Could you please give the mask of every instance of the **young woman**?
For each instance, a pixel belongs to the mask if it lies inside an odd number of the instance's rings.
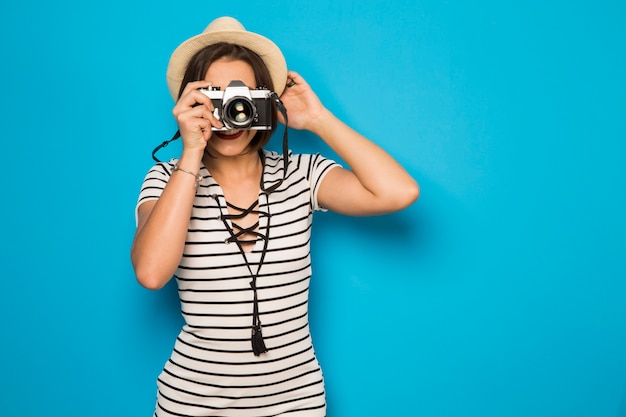
[[[168,87],[177,101],[173,111],[183,143],[180,158],[155,165],[146,176],[137,204],[137,228],[131,255],[138,282],[149,289],[160,289],[174,276],[177,280],[184,324],[171,355],[157,381],[158,395],[155,416],[326,416],[326,407],[322,372],[315,357],[308,326],[308,295],[311,265],[309,248],[312,214],[319,209],[357,216],[383,214],[403,209],[415,201],[419,193],[418,185],[390,155],[336,118],[321,102],[298,72],[288,71],[282,53],[271,40],[245,30],[237,20],[225,17],[214,20],[203,33],[184,42],[173,52],[168,69]],[[312,131],[335,151],[350,168],[344,168],[320,155],[284,155],[263,150],[272,130],[227,129],[205,89],[224,91],[234,79],[254,90],[263,86],[276,93],[287,111],[288,127]],[[286,119],[272,108],[272,127]]]

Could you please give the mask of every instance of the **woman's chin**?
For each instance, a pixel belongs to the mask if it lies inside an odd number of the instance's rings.
[[[213,135],[207,145],[206,152],[213,157],[238,157],[250,153],[250,143],[255,134],[245,134],[252,131],[240,130],[234,133],[230,133],[233,131],[225,131],[213,132]]]

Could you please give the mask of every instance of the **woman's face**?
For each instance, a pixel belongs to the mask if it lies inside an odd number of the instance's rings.
[[[250,88],[252,89],[256,88],[255,74],[251,66],[244,61],[222,58],[212,63],[209,67],[206,73],[205,80],[211,82],[212,87],[220,87],[223,92],[232,80],[240,80]],[[254,130],[238,130],[233,130],[214,132],[209,141],[206,148],[209,154],[215,157],[238,156],[247,153],[250,142],[257,132]]]

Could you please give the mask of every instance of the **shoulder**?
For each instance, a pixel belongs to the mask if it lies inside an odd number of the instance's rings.
[[[168,162],[159,162],[152,166],[145,175],[142,187],[142,193],[149,192],[153,190],[163,189],[171,176],[175,165],[177,163],[177,159],[173,159]]]
[[[174,167],[178,161],[177,159],[171,159],[167,162],[159,162],[152,166],[149,170],[146,177],[148,178],[153,177],[167,177],[171,176]]]

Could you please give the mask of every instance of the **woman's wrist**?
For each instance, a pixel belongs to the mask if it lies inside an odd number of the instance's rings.
[[[171,173],[180,172],[183,177],[192,178],[194,179],[194,188],[197,190],[204,177],[200,173],[202,157],[198,153],[193,150],[185,149],[176,163]]]
[[[184,148],[178,161],[177,165],[181,168],[194,172],[198,172],[200,168],[202,163],[202,159],[204,155],[204,149],[192,149]]]
[[[324,108],[320,113],[320,114],[311,120],[308,130],[320,137],[323,138],[328,128],[332,129],[332,125],[333,121],[337,121],[335,117],[328,109]]]

